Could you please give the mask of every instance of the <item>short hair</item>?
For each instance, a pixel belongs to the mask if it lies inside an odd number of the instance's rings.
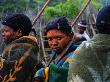
[[[99,12],[96,19],[96,27],[98,32],[104,34],[110,34],[110,5],[103,7]]]
[[[68,35],[72,35],[73,34],[72,27],[70,26],[68,21],[66,17],[63,16],[57,17],[49,22],[46,26],[44,30],[46,34],[49,30],[54,29],[55,29],[59,30],[64,33]]]
[[[21,30],[24,36],[25,35],[29,35],[30,32],[32,28],[32,24],[30,20],[26,15],[19,13],[18,14],[14,14],[12,15],[6,16],[2,22],[3,25],[9,26],[15,31]]]

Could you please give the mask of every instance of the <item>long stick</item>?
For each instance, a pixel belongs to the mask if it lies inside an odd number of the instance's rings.
[[[96,22],[96,18],[94,14],[92,14],[93,20],[95,24]],[[94,31],[93,25],[91,28],[94,35],[96,34],[95,29]]]
[[[81,10],[79,14],[76,18],[72,25],[71,26],[73,27],[77,21],[78,19],[87,7],[89,4],[91,0],[88,0],[86,4],[82,10]],[[71,42],[69,43],[67,47],[62,53],[63,55],[67,52],[69,48],[72,44],[74,40],[74,37],[73,37]]]
[[[78,19],[82,14],[87,7],[91,1],[92,0],[88,0],[86,4],[83,9],[82,9],[78,15],[75,19],[71,26],[73,27],[77,21]],[[71,42],[69,43],[67,47],[62,54],[65,54],[67,51],[69,47],[70,47],[74,40],[74,37],[73,37]]]
[[[82,9],[78,15],[75,19],[71,26],[73,27],[79,18],[85,10],[91,1],[92,0],[88,0],[86,4],[83,9]]]
[[[33,21],[32,26],[34,26],[37,21],[42,14],[46,7],[50,1],[51,0],[47,0],[43,7],[37,16]]]
[[[32,22],[32,26],[34,26],[35,24],[38,20],[40,16],[41,16],[49,2],[52,0],[47,0],[43,7],[35,19],[33,20],[33,22]],[[43,46],[43,42],[40,43],[42,44],[42,48],[44,53],[43,54],[45,55],[44,46]],[[40,32],[40,35],[41,35],[41,32]],[[41,37],[42,37],[42,36]],[[41,38],[42,39],[42,38]]]

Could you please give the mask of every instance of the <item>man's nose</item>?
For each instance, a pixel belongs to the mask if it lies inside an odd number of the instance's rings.
[[[55,39],[52,40],[52,45],[57,45],[58,43],[59,42]]]
[[[6,35],[4,34],[6,33],[2,32],[2,36]]]

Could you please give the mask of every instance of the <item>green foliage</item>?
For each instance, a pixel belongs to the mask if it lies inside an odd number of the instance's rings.
[[[8,11],[14,11],[15,10],[20,11],[24,11],[27,6],[27,4],[28,4],[26,0],[18,0],[14,2],[12,1],[11,1],[0,3],[0,13],[3,11],[5,13]]]
[[[95,9],[99,10],[103,5],[96,0],[93,0],[92,3],[95,8]]]
[[[56,16],[65,16],[69,18],[74,18],[79,12],[79,11],[78,7],[75,6],[73,2],[73,0],[68,0],[64,3],[60,3],[53,7],[54,6],[49,6],[45,9],[44,16],[48,19],[50,19]]]
[[[72,19],[77,16],[79,12],[83,7],[87,1],[88,0],[66,0],[65,2],[61,2],[61,0],[59,0],[59,3],[55,4],[57,5],[51,6],[51,5],[46,8],[44,14],[44,16],[48,19],[50,19],[56,16],[65,16],[71,19]],[[102,4],[100,3],[96,0],[92,0],[92,5],[93,3],[94,8],[98,10],[101,6],[102,8]],[[53,2],[55,1],[53,0],[52,0]]]
[[[41,3],[45,0],[34,0],[34,2],[36,2],[38,4],[43,4]]]
[[[110,0],[97,0],[97,2],[99,2],[103,4],[105,6],[110,4]]]
[[[56,16],[66,16],[71,19],[72,19],[77,16],[79,12],[85,4],[87,1],[88,0],[51,0],[50,4],[49,5],[45,10],[44,14],[45,18],[50,19]],[[0,4],[0,12],[1,14],[2,10],[6,11],[8,10],[10,11],[15,10],[24,11],[26,8],[28,4],[28,7],[31,9],[35,9],[36,13],[37,11],[38,5],[41,6],[42,6],[43,3],[44,5],[45,0],[15,0],[15,2],[13,2],[13,0],[12,1],[12,3],[11,0],[9,2],[1,3]],[[101,6],[102,8],[102,4],[100,3],[96,0],[92,0],[92,5],[93,3],[94,8],[99,9],[100,9]]]

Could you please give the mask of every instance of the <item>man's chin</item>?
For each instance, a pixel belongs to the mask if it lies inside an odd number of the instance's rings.
[[[3,40],[5,44],[8,44],[12,42],[11,40],[7,40],[5,39]]]
[[[7,40],[4,40],[5,45],[6,44],[10,44],[9,43]]]
[[[61,49],[51,49],[58,54],[61,54]]]

